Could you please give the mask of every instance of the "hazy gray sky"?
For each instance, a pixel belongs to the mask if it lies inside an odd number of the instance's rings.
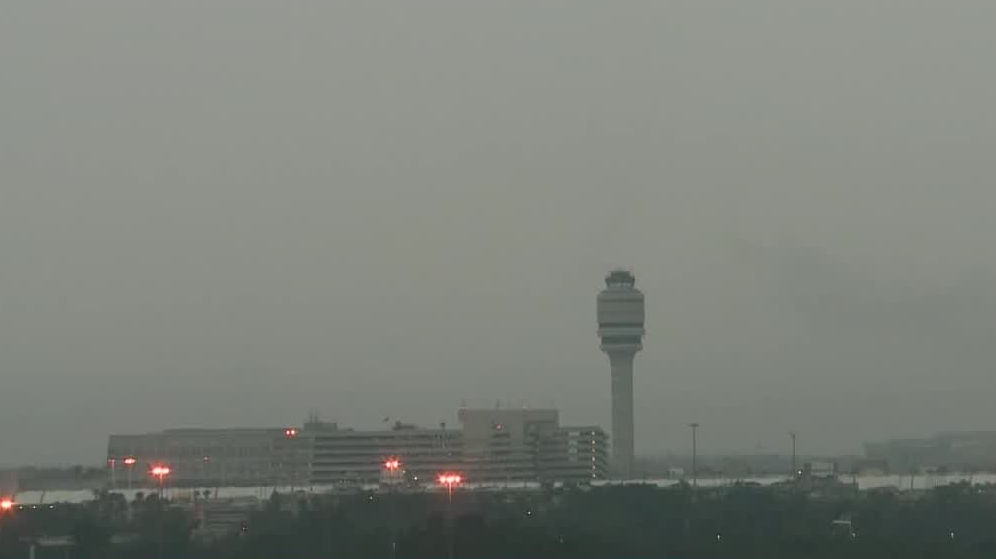
[[[800,452],[859,450],[861,440],[955,429],[996,429],[996,293],[996,108],[996,3],[988,1],[497,1],[289,2],[240,0],[144,2],[7,0],[0,16],[0,463],[100,461],[108,433],[178,427],[300,424],[310,407],[343,424],[372,428],[386,415],[425,424],[454,420],[459,403],[557,405],[565,422],[609,424],[609,368],[595,334],[594,299],[610,266],[631,266],[648,298],[648,334],[636,373],[637,452],[688,451],[688,421],[699,421],[702,452],[789,449],[788,430],[800,430]]]

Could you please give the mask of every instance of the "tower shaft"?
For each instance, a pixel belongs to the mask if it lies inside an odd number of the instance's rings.
[[[615,478],[628,479],[633,476],[634,448],[633,371],[633,367],[635,355],[635,351],[609,351],[609,355],[611,374],[611,394],[612,436],[611,443],[613,468]]]

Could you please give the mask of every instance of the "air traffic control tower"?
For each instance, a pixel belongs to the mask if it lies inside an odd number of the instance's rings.
[[[614,477],[624,479],[631,478],[633,474],[634,448],[633,369],[635,354],[642,349],[645,316],[644,295],[634,287],[635,279],[631,272],[623,270],[614,270],[605,278],[606,288],[597,296],[598,335],[601,339],[601,348],[609,357],[611,373],[612,421],[611,429],[612,471]]]

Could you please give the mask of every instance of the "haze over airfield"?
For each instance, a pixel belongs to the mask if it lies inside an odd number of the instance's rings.
[[[107,434],[169,427],[297,424],[311,407],[340,424],[374,428],[387,416],[429,425],[454,420],[459,403],[556,405],[567,422],[609,424],[609,374],[595,334],[594,298],[609,267],[630,266],[647,298],[647,338],[635,368],[637,453],[689,450],[686,422],[699,421],[699,451],[788,451],[790,430],[800,431],[800,453],[857,451],[863,439],[993,427],[996,236],[996,148],[995,5],[990,2],[839,1],[665,2],[324,2],[214,1],[48,3],[5,1],[0,20],[0,464],[100,461]]]

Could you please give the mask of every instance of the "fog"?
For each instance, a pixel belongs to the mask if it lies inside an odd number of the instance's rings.
[[[993,427],[996,236],[996,145],[995,4],[990,2],[598,1],[299,1],[48,2],[8,0],[0,15],[0,464],[100,462],[108,434],[187,426],[279,426],[303,422],[310,408],[343,425],[376,428],[387,417],[429,425],[454,420],[458,406],[557,406],[564,422],[609,426],[609,364],[598,348],[594,301],[609,268],[630,267],[647,297],[647,335],[635,366],[637,453],[688,452],[688,421],[699,421],[699,452],[786,452],[795,429],[801,453],[858,452],[866,439]]]

